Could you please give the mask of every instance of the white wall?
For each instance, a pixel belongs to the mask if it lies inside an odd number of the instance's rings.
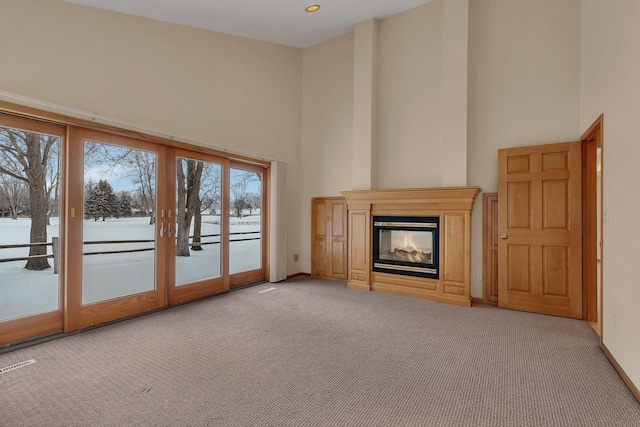
[[[442,144],[443,132],[442,97],[442,28],[443,0],[436,0],[408,11],[380,21],[379,26],[378,89],[378,133],[376,162],[373,166],[374,188],[401,188],[434,187],[441,185]]]
[[[640,299],[640,287],[637,270],[638,242],[640,238],[640,224],[637,219],[640,208],[640,169],[637,164],[640,157],[640,137],[637,129],[638,125],[640,88],[640,2],[633,0],[617,0],[613,2],[605,2],[598,0],[582,0],[582,89],[580,128],[585,130],[600,114],[604,113],[603,171],[604,189],[603,193],[604,209],[608,214],[609,222],[604,227],[603,244],[603,342],[635,385],[640,389],[640,312],[637,306]]]
[[[302,159],[301,164],[304,171],[301,208],[302,216],[302,226],[300,253],[299,271],[311,272],[311,197],[341,196],[340,191],[352,188],[353,105],[354,65],[354,33],[352,32],[305,49],[303,54],[302,139],[301,155]]]
[[[0,27],[2,68],[0,87],[5,90],[149,127],[192,138],[197,141],[267,158],[288,159],[299,144],[300,127],[301,65],[302,51],[298,49],[67,3],[62,0],[38,0],[10,1],[3,0],[1,5],[4,22]]]
[[[351,147],[352,155],[351,171],[352,175],[352,189],[369,190],[373,187],[374,170],[373,166],[376,162],[378,132],[377,128],[378,70],[378,58],[379,21],[373,18],[357,24],[354,29],[353,59],[353,135]]]
[[[583,130],[580,125],[580,82],[581,10],[579,1],[563,0],[472,0],[469,5],[468,140],[468,184],[481,187],[484,192],[497,192],[497,167],[498,149],[512,147],[579,140]],[[482,281],[476,279],[476,272],[482,272],[482,195],[479,195],[474,206],[472,232],[471,294],[475,297],[482,297]]]
[[[300,247],[300,184],[302,173],[300,162],[302,76],[302,50],[68,3],[62,0],[0,0],[3,20],[0,29],[0,90],[111,118],[199,142],[203,145],[226,149],[249,156],[287,162],[288,218],[289,249],[296,250]]]

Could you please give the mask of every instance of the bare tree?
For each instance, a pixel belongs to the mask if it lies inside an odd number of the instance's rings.
[[[244,210],[251,209],[251,194],[250,187],[258,186],[259,189],[261,185],[262,174],[253,171],[249,171],[238,169],[231,169],[230,199],[231,209],[235,212],[235,216],[239,219],[242,215]]]
[[[0,175],[0,194],[9,209],[11,218],[17,221],[21,207],[23,208],[28,205],[28,186],[24,181],[8,175]]]
[[[204,165],[201,161],[179,158],[176,165],[177,177],[177,210],[176,217],[178,225],[177,229],[176,256],[190,256],[189,245],[189,234],[191,226],[191,221],[195,214],[196,210],[200,211],[200,201],[199,197],[202,173]]]
[[[24,182],[28,186],[31,222],[30,237],[30,243],[47,243],[47,227],[49,207],[49,197],[47,181],[48,167],[53,160],[57,164],[57,157],[59,138],[52,136],[23,131],[10,128],[0,127],[0,150],[3,154],[0,158],[0,173]],[[24,267],[29,270],[43,270],[51,267],[46,258],[30,258]],[[30,246],[29,256],[37,256],[46,255],[47,251],[46,246]]]
[[[46,190],[48,203],[47,224],[50,225],[50,219],[52,215],[59,216],[59,204],[60,194],[59,189],[60,185],[59,144],[54,144],[51,148],[51,153],[50,153],[46,169]]]
[[[156,161],[155,153],[146,152],[138,150],[132,150],[129,162],[133,169],[136,173],[132,180],[136,184],[138,184],[143,202],[146,206],[149,212],[150,224],[155,224],[155,202],[156,198],[155,193]]]
[[[195,251],[199,251],[203,250],[201,245],[202,225],[202,202],[199,196],[196,198],[193,212],[194,224],[194,230],[192,240],[191,250]]]
[[[248,206],[249,211],[249,215],[252,215],[254,210],[257,210],[261,208],[262,202],[262,197],[261,193],[254,192],[248,194],[248,200],[249,208]]]
[[[241,181],[235,183],[230,186],[231,199],[230,201],[231,207],[235,212],[235,216],[240,219],[244,210],[248,208],[249,204],[248,198],[248,194],[246,189],[246,185]]]
[[[203,249],[201,245],[202,225],[202,212],[206,211],[217,202],[218,204],[221,196],[221,166],[201,162],[203,165],[200,183],[200,191],[198,195],[194,209],[194,229],[191,250],[195,251],[199,251]]]
[[[85,141],[85,161],[96,164],[101,164],[103,175],[108,175],[120,167],[124,168],[124,175],[128,177],[133,184],[137,185],[139,210],[144,210],[149,217],[149,224],[155,224],[156,194],[155,195],[156,175],[156,154],[152,152],[100,143],[91,141]]]

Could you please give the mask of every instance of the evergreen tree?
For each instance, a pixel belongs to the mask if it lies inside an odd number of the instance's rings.
[[[96,195],[95,186],[92,180],[88,180],[90,181],[85,185],[84,198],[84,215],[85,219],[93,218],[97,221],[99,214],[97,214],[96,203]]]
[[[123,191],[119,193],[118,202],[118,213],[117,217],[129,217],[133,216],[133,213],[131,204],[132,198],[127,192]]]
[[[120,205],[118,198],[114,192],[112,186],[105,180],[100,180],[97,185],[94,186],[89,183],[85,191],[85,217],[92,217],[96,222],[101,216],[103,221],[110,217],[115,217],[119,215]]]

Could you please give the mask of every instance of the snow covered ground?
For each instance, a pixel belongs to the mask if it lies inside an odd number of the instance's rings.
[[[82,303],[87,304],[148,291],[155,289],[155,250],[120,254],[83,255],[83,270]],[[24,269],[25,261],[0,263],[0,320],[58,309],[60,299],[58,277],[51,269],[35,272]],[[152,240],[155,234],[154,227],[150,225],[148,218],[123,218],[104,221],[84,221],[84,241],[127,240]],[[176,257],[176,286],[220,276],[220,244],[202,245],[203,251],[191,251],[191,257]],[[229,268],[231,274],[260,268],[261,258],[261,246],[260,239],[230,243]],[[22,218],[15,220],[0,217],[0,245],[28,243],[29,239],[30,219]],[[259,237],[260,225],[260,215],[230,219],[231,240]],[[154,247],[154,243],[141,243],[84,245],[84,252],[116,251]],[[220,233],[219,216],[208,215],[203,217],[202,235]],[[0,249],[0,258],[28,256],[28,248]],[[52,218],[48,231],[49,240],[58,234],[58,218]],[[220,242],[219,238],[204,238],[203,242],[211,241]],[[238,232],[257,232],[253,234],[233,236]]]

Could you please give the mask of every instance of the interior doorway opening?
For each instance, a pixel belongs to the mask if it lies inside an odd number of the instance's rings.
[[[603,221],[604,217],[603,204],[603,115],[600,115],[596,120],[582,136],[583,184],[582,206],[583,228],[583,318],[602,337],[602,304],[603,272]]]

